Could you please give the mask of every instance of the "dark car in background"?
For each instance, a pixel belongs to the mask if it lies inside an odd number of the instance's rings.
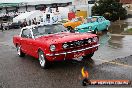
[[[19,29],[21,27],[21,23],[13,22],[15,23],[10,23],[9,25],[9,29]]]

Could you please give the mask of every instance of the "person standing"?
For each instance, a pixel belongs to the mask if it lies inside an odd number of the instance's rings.
[[[24,27],[28,26],[26,19],[25,19],[23,23],[23,27]]]
[[[37,25],[36,18],[34,18],[33,20],[32,18],[32,23],[35,25]]]
[[[30,19],[29,21],[29,25],[33,24],[32,23]]]
[[[3,27],[3,23],[1,23],[1,27],[2,33],[4,31]]]

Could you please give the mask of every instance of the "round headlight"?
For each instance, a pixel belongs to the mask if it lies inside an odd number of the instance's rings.
[[[93,42],[98,42],[98,38],[96,37],[94,37],[93,40]]]
[[[90,39],[88,39],[88,43],[91,43],[93,41]]]
[[[92,27],[90,26],[87,28],[92,29]]]
[[[51,51],[55,51],[56,48],[55,45],[51,45],[50,48]]]
[[[69,46],[67,44],[63,44],[63,48],[65,49]]]

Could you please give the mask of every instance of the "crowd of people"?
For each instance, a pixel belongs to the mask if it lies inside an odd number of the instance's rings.
[[[22,25],[22,27],[24,27],[32,25],[37,25],[38,23],[36,20],[36,18],[33,19],[28,21],[25,19],[23,23],[21,23]]]

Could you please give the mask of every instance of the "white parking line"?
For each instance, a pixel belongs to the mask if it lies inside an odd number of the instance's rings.
[[[96,59],[103,62],[106,62],[111,64],[120,65],[118,66],[128,67],[132,68],[132,65],[129,65],[116,62],[112,61],[110,61],[102,59]]]

